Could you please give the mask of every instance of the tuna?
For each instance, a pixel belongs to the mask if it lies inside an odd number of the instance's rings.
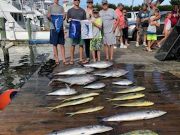
[[[93,135],[95,134],[107,132],[113,130],[113,128],[108,126],[98,125],[89,125],[91,126],[87,126],[75,128],[66,129],[61,131],[55,131],[47,135]]]
[[[78,92],[74,89],[72,89],[67,85],[66,84],[66,88],[63,88],[48,94],[46,95],[51,96],[64,96],[73,95],[77,93]]]
[[[91,72],[95,70],[92,68],[75,68],[62,72],[54,74],[56,75],[83,75]]]
[[[125,75],[129,72],[127,71],[122,69],[119,69],[115,70],[110,70],[103,73],[95,73],[94,75],[99,76],[106,77],[104,78],[115,77],[120,77]]]
[[[133,84],[133,82],[129,80],[125,79],[120,81],[111,83],[117,85],[127,86]]]
[[[105,69],[112,66],[114,64],[112,62],[104,61],[100,61],[102,62],[98,62],[87,64],[85,64],[84,67],[88,67],[101,69]]]
[[[105,87],[106,85],[103,83],[93,83],[95,84],[90,84],[90,85],[83,87],[86,89],[101,89]]]
[[[159,117],[167,113],[167,112],[162,111],[158,110],[142,110],[144,111],[129,112],[123,113],[108,117],[103,119],[103,121],[118,121],[116,122],[130,121],[143,120],[150,119],[154,118]]]

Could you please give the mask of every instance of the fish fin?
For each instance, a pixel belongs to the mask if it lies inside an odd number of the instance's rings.
[[[112,108],[117,108],[121,106],[117,104],[112,104],[115,106]]]
[[[48,83],[48,87],[49,86],[53,83],[54,79],[53,79]]]
[[[70,86],[67,84],[65,84],[67,89],[70,90]]]
[[[47,109],[51,109],[47,112],[50,112],[58,108],[54,107],[46,107]]]
[[[111,101],[113,100],[110,98],[106,98],[106,100]]]
[[[70,115],[67,117],[71,117],[75,115],[75,113],[66,113],[66,115]]]

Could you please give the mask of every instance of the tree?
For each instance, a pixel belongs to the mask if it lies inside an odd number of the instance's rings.
[[[180,0],[172,0],[169,2],[173,5],[180,5]]]

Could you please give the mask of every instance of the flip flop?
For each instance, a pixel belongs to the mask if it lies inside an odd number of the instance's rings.
[[[74,65],[74,61],[70,61],[69,63],[70,65]]]
[[[69,65],[69,63],[65,61],[64,63],[63,61],[63,65]]]

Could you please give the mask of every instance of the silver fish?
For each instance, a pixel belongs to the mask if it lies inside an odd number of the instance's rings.
[[[167,112],[162,111],[158,110],[147,110],[143,111],[130,112],[119,114],[105,118],[104,117],[103,121],[118,121],[116,122],[130,121],[141,120],[150,119],[154,118],[159,117],[167,113]]]
[[[62,72],[54,74],[57,75],[81,75],[89,73],[95,70],[92,68],[74,68],[69,70]]]
[[[56,131],[49,134],[47,135],[93,135],[95,134],[107,132],[112,130],[113,128],[108,126],[98,125],[89,125],[91,126],[87,126],[75,128],[66,129],[61,131]]]
[[[133,82],[129,80],[126,79],[119,81],[111,83],[117,85],[127,86],[133,84]]]
[[[105,69],[112,66],[114,64],[112,62],[104,61],[100,61],[102,62],[98,62],[87,64],[85,64],[84,67],[88,67],[101,69]]]
[[[106,85],[103,83],[94,83],[92,84],[91,84],[87,86],[83,87],[86,89],[100,89],[105,87]]]
[[[92,75],[83,75],[79,76],[74,76],[66,78],[62,78],[54,79],[50,82],[50,84],[54,81],[58,81],[70,84],[71,85],[86,85],[95,81],[96,79],[97,81],[97,77],[96,77]]]
[[[66,84],[66,88],[63,88],[58,90],[51,93],[46,94],[49,96],[64,96],[73,95],[77,93],[78,92],[74,89],[72,89],[67,85]]]
[[[106,77],[104,78],[113,77],[120,77],[125,75],[129,72],[127,71],[122,69],[119,69],[115,70],[110,70],[103,73],[95,73],[94,75],[99,76]]]

